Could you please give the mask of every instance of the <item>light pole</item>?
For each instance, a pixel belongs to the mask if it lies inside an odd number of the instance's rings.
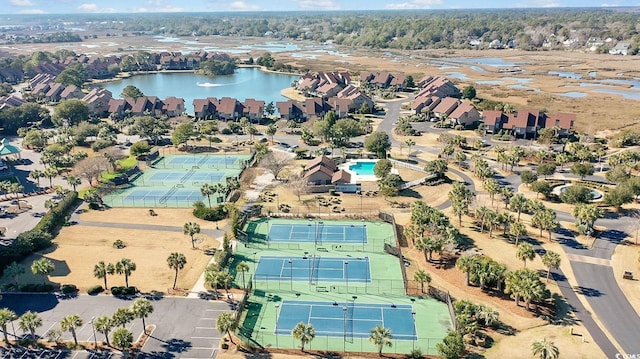
[[[346,338],[347,324],[346,326],[347,311],[348,309],[346,305],[342,307],[343,313],[343,321],[344,327],[343,334],[344,332],[343,339],[343,351],[347,352],[346,351]]]
[[[412,350],[415,350],[415,341],[417,340],[416,329],[416,323],[415,318],[416,314],[415,310],[412,310],[411,315],[412,313],[412,317],[413,323],[412,322],[413,328],[413,335],[412,346]]]
[[[276,207],[278,212],[280,211],[279,204],[279,197],[277,193],[274,193],[275,198],[276,196],[276,201],[277,207]]]
[[[348,266],[349,262],[348,261],[344,261],[344,271],[346,282],[346,290],[347,294],[349,291],[348,284],[349,286],[348,277]]]
[[[253,252],[255,253],[252,253],[253,257],[253,270],[254,268],[253,272],[255,278],[256,271],[256,267],[257,265],[256,260],[256,256],[257,252]]]
[[[362,231],[363,236],[362,240],[363,248],[363,253],[365,250],[365,242],[367,242],[366,239],[366,226],[364,218],[362,218],[362,225],[363,233]]]
[[[361,190],[359,196],[360,196],[361,212],[361,217],[363,217],[363,194]]]
[[[314,222],[312,218],[309,218],[308,221],[309,221],[308,226],[309,230],[314,232],[315,234],[315,231],[313,227],[315,225],[311,224]],[[317,239],[314,234],[314,244],[317,245]]]
[[[292,290],[293,276],[293,272],[292,267],[293,263],[291,259],[289,259],[288,262],[290,266],[290,290]]]
[[[365,295],[367,292],[367,286],[368,282],[369,268],[368,256],[366,256],[364,257],[365,261]]]
[[[279,304],[275,304],[276,312],[276,319],[275,330],[276,344],[276,348],[280,347],[279,346],[278,341],[278,330],[277,326],[278,324],[278,319],[279,309],[280,305]]]
[[[17,338],[15,329],[14,325],[14,321],[11,321],[11,324],[13,332],[14,340],[16,340],[17,343]]]
[[[322,221],[318,221],[316,224],[316,245],[317,247],[318,237],[322,245],[322,229],[323,223]],[[320,226],[320,228],[317,227]]]
[[[96,334],[95,327],[94,323],[95,317],[92,317],[90,322],[92,326],[94,342],[94,349],[97,350],[97,339]]]

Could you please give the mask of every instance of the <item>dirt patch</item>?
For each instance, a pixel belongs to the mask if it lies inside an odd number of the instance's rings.
[[[84,218],[109,220],[113,223],[149,224],[148,220],[159,220],[162,225],[176,226],[176,231],[167,231],[117,228],[76,225],[63,228],[48,251],[32,255],[21,263],[29,267],[32,261],[41,257],[46,257],[54,262],[56,269],[48,278],[52,283],[63,284],[75,284],[82,291],[93,285],[103,284],[103,281],[93,276],[93,266],[100,261],[114,263],[124,258],[132,259],[137,268],[129,279],[129,283],[144,292],[154,290],[165,292],[172,286],[175,272],[166,265],[166,258],[173,252],[184,253],[188,263],[179,273],[177,284],[179,288],[191,289],[212,257],[204,253],[204,249],[219,248],[220,241],[204,234],[197,234],[196,249],[192,249],[190,238],[182,233],[182,225],[187,221],[199,221],[204,228],[210,228],[214,224],[181,215],[170,216],[171,212],[183,213],[179,210],[155,210],[160,214],[153,218],[143,213],[136,213],[142,209],[113,209],[106,212],[96,214],[89,212]],[[108,276],[108,286],[125,285],[123,275]],[[42,280],[28,273],[17,279],[23,283],[37,283]],[[114,248],[113,244],[116,239],[122,240],[126,246],[121,249]]]

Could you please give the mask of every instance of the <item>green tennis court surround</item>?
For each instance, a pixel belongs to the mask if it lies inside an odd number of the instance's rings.
[[[235,271],[235,285],[242,286],[244,273],[245,283],[253,288],[243,316],[239,335],[264,347],[299,348],[300,343],[291,336],[291,329],[299,323],[311,324],[316,332],[316,338],[305,347],[311,350],[373,352],[378,350],[368,339],[371,329],[380,324],[391,329],[393,346],[384,351],[407,355],[413,348],[420,348],[424,354],[437,355],[436,346],[454,326],[446,304],[428,296],[407,297],[402,269],[403,263],[395,254],[399,253],[393,227],[388,222],[367,220],[343,220],[263,218],[248,222],[243,230],[246,234],[236,248],[234,264],[245,262],[249,270],[243,273]]]
[[[204,184],[219,184],[226,185],[228,180],[232,178],[238,178],[250,159],[250,155],[187,154],[183,155],[171,155],[163,157],[151,164],[151,168],[145,170],[129,184],[107,194],[103,199],[104,203],[112,207],[148,207],[152,208],[165,207],[191,207],[195,201],[201,201],[215,205],[223,203],[227,192],[215,193],[208,197],[203,196],[200,189]]]

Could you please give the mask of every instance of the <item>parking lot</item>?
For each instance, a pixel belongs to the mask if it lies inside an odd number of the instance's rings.
[[[175,297],[168,297],[153,300],[154,311],[146,320],[147,326],[155,326],[143,348],[140,357],[159,358],[213,358],[222,336],[216,329],[216,321],[219,315],[232,309],[228,303],[193,298]],[[15,311],[18,316],[29,310],[38,312],[44,324],[35,331],[38,336],[44,338],[47,330],[60,328],[60,321],[65,315],[78,314],[83,320],[83,325],[76,330],[78,341],[92,344],[96,339],[99,343],[105,339],[102,333],[94,333],[91,320],[102,315],[112,315],[118,308],[131,306],[133,300],[121,299],[106,295],[94,296],[83,295],[67,298],[49,294],[36,295],[4,294],[1,305]],[[57,350],[27,350],[20,348],[0,350],[1,358],[46,358],[55,359],[62,358],[83,359],[120,357],[120,353],[83,351],[73,352]],[[133,333],[135,341],[142,333],[142,323],[139,318],[126,325]],[[18,327],[18,322],[16,321],[8,326],[9,337],[26,335]],[[63,332],[62,340],[72,341],[71,333]]]

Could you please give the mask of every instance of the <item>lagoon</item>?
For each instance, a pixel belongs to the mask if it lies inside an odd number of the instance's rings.
[[[111,82],[107,82],[99,85],[112,92],[114,98],[119,98],[122,91],[128,85],[136,86],[147,96],[156,96],[163,99],[169,96],[173,96],[184,99],[186,111],[190,114],[194,114],[193,103],[194,99],[231,97],[243,101],[249,98],[266,101],[265,103],[288,100],[281,94],[281,90],[290,87],[292,82],[298,80],[300,76],[285,74],[265,72],[257,68],[238,68],[233,75],[216,76],[211,77],[190,72],[166,72],[138,75],[128,78]]]

